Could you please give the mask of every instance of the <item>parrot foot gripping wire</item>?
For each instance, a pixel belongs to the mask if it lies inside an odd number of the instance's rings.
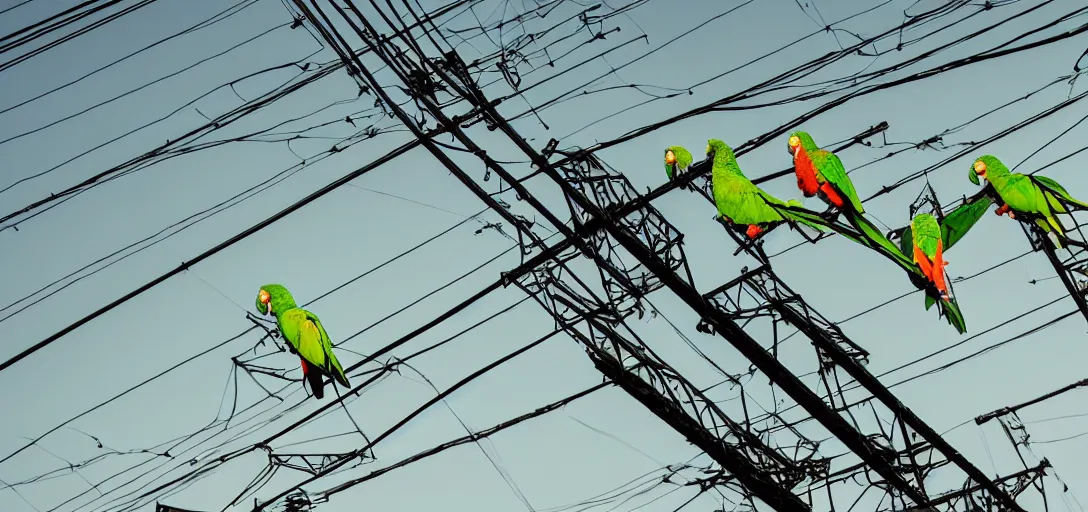
[[[248,319],[258,327],[265,331],[265,335],[260,339],[254,347],[255,352],[257,346],[265,346],[265,339],[273,339],[273,345],[277,348],[279,352],[283,352],[287,351],[284,347],[279,344],[275,340],[280,337],[280,333],[276,324],[269,320],[254,316],[251,312],[246,312],[246,318]],[[265,323],[269,323],[276,327],[269,328]]]

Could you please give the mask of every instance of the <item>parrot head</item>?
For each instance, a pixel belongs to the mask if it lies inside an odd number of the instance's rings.
[[[707,157],[713,159],[719,156],[723,156],[731,160],[735,160],[735,156],[731,147],[721,140],[715,139],[709,139],[706,151]]]
[[[276,311],[284,311],[297,307],[291,295],[286,288],[278,284],[269,284],[261,287],[256,300],[256,309],[262,315],[269,315]]]
[[[803,148],[806,151],[813,151],[818,149],[813,139],[807,132],[801,131],[796,131],[789,136],[788,143],[788,150],[790,154],[795,156],[798,150]]]
[[[1009,170],[1002,162],[992,155],[983,155],[975,160],[969,172],[969,178],[972,183],[976,185],[980,184],[979,178],[989,181],[993,177],[1000,177],[1009,174]]]
[[[691,165],[693,158],[690,152],[684,148],[679,146],[672,146],[665,149],[665,168],[667,176],[670,181],[674,179]]]

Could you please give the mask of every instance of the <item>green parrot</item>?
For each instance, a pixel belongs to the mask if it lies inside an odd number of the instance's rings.
[[[673,180],[686,170],[693,163],[693,158],[690,152],[684,148],[679,146],[672,146],[665,149],[665,169],[669,181]]]
[[[1088,204],[1072,197],[1062,186],[1052,179],[1043,176],[1012,173],[1002,162],[992,155],[983,155],[975,160],[969,172],[969,178],[972,183],[980,185],[980,177],[990,183],[996,201],[1002,205],[994,212],[999,216],[1008,213],[1010,218],[1022,217],[1025,221],[1031,222],[1047,233],[1053,232],[1055,247],[1060,249],[1069,240],[1063,227],[1054,214],[1061,213],[1070,213],[1070,208],[1088,208]]]
[[[913,265],[903,267],[908,273],[912,284],[925,292],[925,309],[929,310],[936,303],[941,315],[962,334],[966,332],[965,322],[957,302],[952,295],[944,268],[948,264],[943,255],[967,233],[986,211],[990,204],[990,200],[984,197],[974,201],[968,201],[948,214],[940,222],[934,215],[927,213],[916,214],[908,226],[891,233],[900,237],[900,248],[903,255],[909,255]],[[898,263],[902,264],[900,258],[893,258]]]
[[[731,148],[721,140],[709,139],[706,152],[708,157],[712,159],[712,181],[713,197],[721,218],[732,224],[747,225],[746,235],[752,240],[766,229],[781,222],[790,221],[800,222],[822,232],[822,228],[812,221],[798,217],[789,211],[776,209],[772,205],[802,208],[802,204],[796,200],[783,201],[770,195],[751,182],[742,172]]]
[[[297,306],[292,296],[284,286],[277,284],[268,284],[260,288],[256,301],[256,308],[261,315],[274,315],[279,329],[283,337],[287,342],[292,352],[300,356],[303,374],[317,400],[324,397],[322,376],[328,375],[347,389],[351,387],[342,367],[333,353],[331,340],[316,315]]]
[[[883,233],[864,216],[865,211],[861,201],[840,159],[832,152],[819,148],[807,132],[798,131],[791,134],[788,140],[788,150],[793,157],[795,173],[798,187],[805,197],[817,196],[831,207],[832,211],[842,214],[853,228],[860,234],[861,238],[845,233],[840,233],[852,240],[875,249],[879,246],[887,247],[892,245],[886,238]]]
[[[788,142],[788,149],[794,160],[794,167],[798,187],[806,197],[818,196],[825,202],[840,211],[860,214],[864,214],[864,207],[841,161],[834,153],[819,148],[807,132],[797,131],[790,135]]]

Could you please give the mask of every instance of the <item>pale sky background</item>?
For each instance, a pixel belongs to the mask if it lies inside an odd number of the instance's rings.
[[[245,318],[260,285],[279,281],[304,304],[478,212],[485,207],[424,149],[415,149],[57,340],[0,374],[0,458],[68,419],[251,327]],[[268,132],[283,134],[325,123],[294,142],[238,142],[158,161],[0,233],[1,308],[101,258],[257,186],[283,181],[20,312],[28,300],[0,312],[3,360],[410,139],[411,134],[388,118],[343,122],[344,115],[378,112],[341,70],[196,143],[239,137],[341,103]],[[215,58],[211,57],[292,19],[282,1],[256,0],[220,23],[171,40],[44,98],[14,106],[228,9],[229,1],[162,0],[0,73],[0,189],[59,165],[56,170],[0,193],[3,215],[147,152],[292,79],[300,70],[288,67],[223,87],[257,71],[301,60],[324,64],[337,58],[304,30],[283,26]],[[224,464],[195,481],[143,497],[143,492],[194,471],[220,455],[254,445],[329,401],[307,400],[299,382],[272,400],[240,370],[234,378],[231,357],[269,353],[252,331],[62,428],[0,466],[3,512],[153,510],[155,501],[198,511],[221,511],[268,465],[268,453],[258,450]],[[553,136],[565,147],[591,145],[744,89],[856,40],[846,32],[824,33],[696,88],[686,90],[823,27],[871,7],[851,0],[754,0],[690,33],[694,26],[739,6],[739,1],[640,2],[602,21],[607,38],[564,55],[593,34],[572,20],[548,33],[555,69],[539,58],[521,68],[523,88],[628,41],[634,41],[499,106],[508,118],[574,90],[565,100],[539,112],[513,123],[539,149]],[[446,509],[485,512],[584,510],[580,503],[603,497],[596,510],[669,512],[693,498],[698,487],[685,486],[710,460],[621,390],[610,387],[474,445],[460,446],[339,493],[315,511]],[[954,348],[880,378],[889,386],[990,348],[983,354],[893,388],[896,395],[989,476],[1010,474],[1024,469],[997,422],[975,427],[974,416],[1033,398],[1083,378],[1085,319],[1078,314],[1036,334],[1003,343],[1076,308],[1042,254],[1032,254],[955,286],[970,332],[962,337],[913,295],[841,325],[845,334],[872,353],[869,369],[878,375],[961,342]],[[1083,36],[967,67],[851,101],[802,125],[820,144],[831,145],[882,121],[890,123],[886,141],[917,143],[1070,74],[1088,39]],[[560,334],[462,388],[374,447],[378,460],[351,466],[303,487],[316,494],[439,444],[502,422],[601,382],[579,344]],[[481,225],[502,219],[489,212],[312,305],[337,343],[511,248],[512,241]],[[773,258],[776,272],[824,316],[837,322],[913,289],[900,269],[844,239],[832,238]],[[642,191],[663,184],[662,148],[680,143],[700,157],[709,137],[739,145],[819,105],[824,99],[693,117],[598,154]],[[1021,411],[1037,455],[1049,459],[1069,492],[1052,476],[1045,480],[1051,510],[1078,510],[1088,494],[1086,391],[1075,391]],[[440,390],[554,328],[546,311],[529,301],[410,363]],[[666,288],[649,296],[660,315],[627,322],[654,351],[701,388],[724,380],[680,336],[685,336],[728,372],[745,373],[749,364],[723,339],[696,332],[697,317]],[[902,34],[905,42],[925,38],[878,58],[852,55],[791,87],[736,104],[756,105],[819,89],[818,82],[885,68],[1038,5],[1038,1],[1006,1],[984,13],[977,1]],[[680,189],[653,203],[682,233],[697,288],[708,293],[751,263],[712,219],[712,205]],[[429,321],[520,263],[515,250],[339,347],[345,367]],[[1012,167],[1082,118],[1080,103],[949,163],[929,175],[945,203],[977,190],[965,177],[974,156],[992,152]],[[406,368],[369,387],[346,407],[371,440],[435,395],[421,376]],[[970,276],[1030,249],[1016,222],[989,214],[948,256],[951,276]],[[1037,11],[870,83],[904,77],[997,46],[1082,7],[1078,0],[1054,0]],[[277,453],[344,453],[364,445],[340,407],[271,443]],[[1059,83],[943,138],[947,144],[981,140],[1085,90],[1083,83]],[[391,354],[401,358],[455,334],[525,298],[515,286],[499,290]],[[863,198],[961,149],[903,152],[851,174]],[[836,27],[870,37],[942,2],[892,0]],[[925,185],[920,179],[867,203],[868,212],[893,228],[908,222],[907,207]],[[513,19],[533,2],[484,0],[449,23],[455,29]],[[7,34],[79,2],[38,0],[0,14],[0,34]],[[784,136],[739,159],[750,178],[778,171],[790,164]],[[476,125],[467,132],[519,177],[532,172],[523,156],[497,133]],[[285,467],[228,510],[249,510],[310,476]],[[751,415],[795,403],[758,373],[743,387]],[[1017,169],[1027,173],[1083,147],[1085,127],[1076,127]],[[289,175],[301,155],[310,159],[374,121],[386,132]],[[784,363],[801,375],[817,369],[810,345],[799,334],[779,348]],[[143,453],[107,456],[83,431],[113,450],[157,452],[230,413],[234,401],[243,414],[171,449],[172,460]],[[1043,170],[1083,199],[1088,193],[1080,157]],[[850,170],[901,148],[878,138],[840,154]],[[537,176],[526,185],[564,221],[570,216],[554,183]],[[723,488],[697,497],[684,510],[732,510],[738,494]],[[936,471],[925,483],[932,496],[963,486],[961,473],[951,468]],[[720,386],[709,393],[734,420],[743,421],[738,389]],[[527,31],[539,32],[584,9],[569,1],[547,17],[527,20]],[[471,154],[450,153],[489,192],[499,184]],[[204,60],[187,71],[33,134],[22,135]],[[859,479],[831,487],[838,510],[847,510],[864,489]],[[495,49],[498,30],[458,48],[466,62]],[[509,193],[501,197],[547,236],[554,227]],[[295,356],[273,353],[254,363],[300,374]],[[1058,34],[1088,22],[1083,13],[1013,44]],[[795,245],[800,236],[783,228],[767,238],[769,254]],[[800,196],[789,176],[764,185],[779,198]],[[651,97],[626,83],[658,95],[682,92],[582,128]],[[588,86],[587,82],[668,42],[664,49]],[[573,268],[599,289],[598,272],[583,258]],[[0,56],[4,63],[57,37],[53,35]],[[870,489],[856,509],[889,508]],[[810,420],[800,430],[813,439],[829,438],[827,430]],[[834,439],[820,445],[823,456],[841,455],[846,448]],[[1030,510],[1042,510],[1038,493],[1029,489],[1021,502]],[[612,0],[591,14],[603,16],[626,5]],[[770,330],[752,326],[748,332],[767,346]],[[768,443],[788,450],[794,440],[783,433]],[[486,91],[493,98],[510,92],[501,81]],[[262,385],[277,390],[285,382],[258,375]],[[857,462],[849,455],[834,459],[833,470]],[[862,418],[864,433],[876,432],[876,421]],[[399,84],[391,73],[381,72],[382,84]],[[165,117],[100,149],[91,149]],[[501,78],[492,65],[484,82]],[[443,4],[419,0],[427,11]],[[877,49],[895,48],[893,36]]]

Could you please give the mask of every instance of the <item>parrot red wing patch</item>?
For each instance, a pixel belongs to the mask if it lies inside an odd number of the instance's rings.
[[[820,187],[820,191],[827,197],[828,202],[829,202],[836,207],[841,209],[845,203],[841,196],[834,189],[830,182],[826,182]]]
[[[934,275],[932,276],[934,284],[938,291],[943,295],[947,295],[947,287],[944,280],[944,267],[949,263],[943,259],[943,245],[942,240],[938,239],[933,264],[933,269]]]

